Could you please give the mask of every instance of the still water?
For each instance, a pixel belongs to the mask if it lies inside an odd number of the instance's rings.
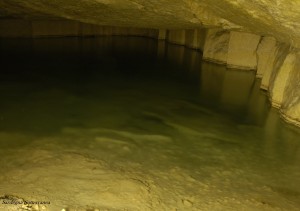
[[[20,200],[51,203],[44,205],[22,205],[24,210],[208,210],[300,210],[300,130],[283,122],[275,109],[271,108],[265,93],[259,90],[260,81],[255,78],[255,73],[248,71],[229,70],[222,66],[201,61],[201,52],[151,39],[132,37],[103,37],[97,38],[8,39],[1,41],[0,104],[0,198],[7,201]],[[1,203],[0,210],[17,210],[21,205]]]

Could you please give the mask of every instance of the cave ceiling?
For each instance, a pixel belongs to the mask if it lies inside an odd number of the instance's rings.
[[[182,1],[174,0],[50,0],[0,0],[0,18],[23,18],[32,20],[39,19],[65,19],[100,25],[152,28],[161,29],[187,29],[205,27],[221,27],[227,29],[256,33],[265,36],[273,36],[281,41],[287,42],[297,47],[300,46],[300,0],[180,0]]]

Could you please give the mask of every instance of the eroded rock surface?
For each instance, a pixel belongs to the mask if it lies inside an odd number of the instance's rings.
[[[215,26],[230,29],[236,29],[244,31],[253,32],[257,34],[273,36],[279,40],[290,43],[294,46],[300,46],[300,26],[299,22],[300,16],[300,2],[296,1],[282,0],[251,0],[247,1],[241,0],[185,0],[181,1],[161,0],[160,1],[130,0],[123,1],[119,0],[80,0],[76,1],[72,0],[60,1],[34,0],[0,0],[0,13],[2,17],[19,17],[33,19],[66,19],[99,25],[107,25],[133,27],[154,28],[183,29]]]

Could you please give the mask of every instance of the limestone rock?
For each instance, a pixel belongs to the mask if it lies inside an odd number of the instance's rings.
[[[299,24],[300,14],[300,1],[280,0],[246,0],[248,1],[240,0],[204,0],[204,1],[210,11],[214,11],[218,16],[230,22],[243,27],[243,31],[249,31],[256,34],[272,36],[276,38],[278,41],[292,44],[295,47],[300,47],[300,36],[299,38],[300,30]]]
[[[225,65],[227,61],[228,45],[230,36],[230,32],[226,30],[218,29],[219,28],[215,29],[216,28],[212,29],[208,29],[206,34],[205,45],[204,43],[203,59],[204,59],[217,62],[218,63],[225,63]]]
[[[292,60],[293,67],[290,73],[290,76],[286,84],[287,85],[283,95],[283,101],[281,109],[281,112],[287,121],[297,125],[300,126],[300,70],[299,72],[300,66],[300,54],[299,49],[296,53],[292,54],[290,60]]]
[[[275,38],[266,36],[267,37],[262,37],[261,41],[259,44],[257,51],[257,55],[258,59],[257,64],[257,71],[256,75],[258,78],[262,78],[265,72],[269,73],[270,71],[271,70],[266,70],[272,67],[269,63],[269,60],[272,60],[272,56],[270,55],[273,55],[276,47],[276,42],[277,42]]]
[[[34,0],[0,0],[0,17],[24,18],[34,20],[51,20],[56,19],[60,20],[64,19],[71,20],[98,25],[104,25],[130,27],[137,27],[161,29],[190,29],[202,27],[220,27],[224,29],[231,29],[249,32],[256,34],[273,36],[279,41],[289,43],[296,47],[300,47],[300,26],[299,22],[300,16],[300,2],[287,0],[251,0],[247,1],[239,0],[185,0],[181,1],[163,0],[156,1],[152,0],[127,0],[123,1],[119,0],[70,0],[60,1]]]
[[[273,71],[281,66],[285,58],[289,52],[289,46],[285,45],[287,44],[279,43],[275,43],[277,44],[273,47],[272,45],[270,48],[269,54],[267,57],[265,62],[264,63],[266,64],[261,84],[261,88],[265,90],[268,90],[271,76]]]
[[[125,35],[142,36],[146,37],[157,38],[160,31],[155,29],[150,29],[130,27],[101,26],[97,25],[81,23],[77,21],[63,20],[35,20],[13,19],[5,19],[0,21],[0,37],[32,37],[36,38],[41,37],[53,37],[76,36],[98,36]]]
[[[246,33],[232,31],[231,30],[230,35],[227,60],[227,66],[232,68],[247,69],[256,69],[257,65],[257,60],[256,51],[260,40],[260,36],[254,34]]]
[[[290,76],[290,72],[295,68],[295,64],[297,59],[296,53],[292,52],[288,54],[283,62],[280,67],[274,70],[272,76],[269,91],[270,98],[272,105],[276,107],[280,107],[282,103],[286,86]]]

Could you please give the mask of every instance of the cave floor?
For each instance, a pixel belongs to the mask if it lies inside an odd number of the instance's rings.
[[[283,122],[275,109],[270,108],[267,98],[259,88],[259,82],[253,72],[229,70],[222,66],[201,61],[201,52],[174,45],[158,43],[154,40],[142,38],[105,37],[82,39],[77,38],[26,40],[1,40],[1,56],[4,62],[0,74],[0,156],[0,210],[175,210],[300,210],[300,130]]]

